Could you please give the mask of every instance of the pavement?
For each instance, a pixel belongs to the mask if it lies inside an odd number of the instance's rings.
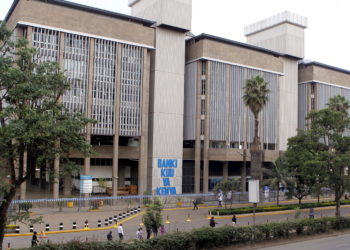
[[[46,224],[50,224],[50,231],[46,233],[47,238],[38,237],[41,241],[60,242],[65,242],[73,240],[86,241],[104,241],[108,232],[112,231],[115,239],[117,238],[117,234],[114,223],[104,227],[104,219],[117,215],[123,211],[119,211],[114,207],[107,207],[101,211],[91,212],[84,210],[76,211],[76,209],[71,209],[65,208],[61,213],[56,210],[37,209],[32,217],[42,216],[45,223],[34,226],[34,230],[38,232],[45,231]],[[170,224],[165,224],[165,228],[167,232],[184,231],[189,231],[193,229],[208,226],[208,210],[217,206],[199,206],[199,210],[192,210],[192,207],[171,208],[163,209],[163,216],[164,222],[167,218]],[[22,225],[20,234],[6,235],[3,246],[5,250],[9,242],[12,248],[30,247],[31,234],[28,226]],[[263,213],[256,214],[255,221],[257,224],[272,221],[277,221],[294,220],[295,210],[284,211]],[[141,222],[143,213],[142,211],[117,222],[123,224],[125,235],[125,240],[135,239],[135,233]],[[237,225],[249,225],[253,223],[253,214],[237,215]],[[315,208],[315,217],[334,215],[334,207]],[[216,226],[231,225],[231,216],[214,216],[218,223]],[[348,206],[342,206],[342,215],[350,213],[350,205]],[[301,211],[301,217],[308,217],[308,209]],[[84,229],[84,223],[87,218],[89,222],[89,229]],[[72,230],[72,221],[77,222],[77,230]],[[63,222],[63,231],[59,231],[59,223]],[[102,220],[102,227],[98,228],[97,221]],[[281,204],[286,203],[295,203],[295,200],[281,202]],[[249,204],[234,204],[235,207],[242,206],[246,206]],[[275,202],[264,203],[264,205],[276,204]]]

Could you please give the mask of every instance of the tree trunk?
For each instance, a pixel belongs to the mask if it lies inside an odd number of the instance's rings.
[[[252,179],[259,180],[263,179],[262,178],[262,172],[261,168],[262,160],[262,153],[260,144],[260,140],[258,132],[259,124],[258,116],[255,116],[254,135],[254,137],[253,144],[250,151],[251,153],[251,175]]]
[[[298,198],[299,202],[299,205],[301,205],[302,197],[300,197]]]
[[[277,192],[277,206],[279,206],[279,184],[278,182],[276,190]]]
[[[69,173],[64,176],[64,182],[63,193],[64,197],[68,197],[71,196],[72,182],[71,173]]]
[[[4,199],[0,207],[0,249],[2,249],[3,242],[4,238],[4,232],[6,224],[7,219],[7,215],[8,209],[16,193],[16,187],[12,187],[9,191],[9,193],[2,198]]]
[[[340,202],[341,196],[339,191],[335,191],[335,195],[336,209],[335,215],[336,217],[340,217]]]
[[[318,205],[320,201],[320,193],[318,193],[317,202]]]

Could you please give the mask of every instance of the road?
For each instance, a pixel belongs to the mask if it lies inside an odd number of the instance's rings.
[[[304,241],[291,244],[282,245],[271,247],[264,248],[260,248],[258,249],[265,250],[292,250],[297,249],[318,250],[349,250],[350,248],[350,234],[342,234],[344,235],[339,235],[317,239]]]
[[[195,228],[206,226],[208,226],[208,208],[201,208],[195,211],[188,208],[186,209],[167,209],[163,210],[163,215],[164,221],[169,215],[170,224],[166,225],[167,232],[182,231],[189,231]],[[94,241],[102,241],[106,240],[106,235],[111,230],[103,230],[99,231],[88,231],[73,233],[69,233],[49,234],[47,239],[43,239],[43,241],[48,240],[59,243],[74,240],[87,241],[85,240]],[[257,214],[256,219],[256,223],[265,223],[268,221],[278,221],[293,220],[295,211],[285,211],[283,212],[277,212],[266,214]],[[142,214],[138,214],[135,218],[123,223],[125,234],[125,239],[127,240],[134,239],[136,231],[141,222]],[[9,242],[12,248],[30,247],[30,236],[22,236],[20,237],[5,237],[3,246],[5,250]],[[252,215],[238,215],[237,225],[243,225],[252,224],[253,220]],[[334,208],[328,208],[325,210],[315,210],[315,216],[316,218],[329,215],[334,216]],[[218,225],[216,226],[230,225],[230,216],[223,218],[217,218]],[[342,215],[347,215],[350,211],[350,207],[342,207]],[[300,217],[308,217],[308,211],[303,211]],[[112,229],[113,235],[116,240],[117,234],[116,229]],[[186,220],[190,215],[191,222],[187,222]],[[95,216],[98,216],[98,212],[96,212]],[[64,215],[69,217],[69,213]],[[90,227],[96,227],[94,224]]]

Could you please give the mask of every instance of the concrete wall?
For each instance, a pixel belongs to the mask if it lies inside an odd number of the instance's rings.
[[[296,135],[296,131],[298,127],[298,65],[296,61],[290,59],[284,58],[284,70],[285,75],[281,77],[279,88],[279,96],[280,100],[279,105],[279,150],[286,150],[287,146],[288,138]]]
[[[18,4],[11,17],[9,18],[8,25],[12,28],[18,21],[33,23],[41,25],[49,26],[61,29],[71,30],[77,32],[81,32],[93,35],[100,36],[142,44],[154,47],[154,28],[147,27],[142,24],[93,13],[90,13],[79,10],[47,3],[43,1],[29,0],[21,0]]]
[[[245,48],[207,39],[204,39],[197,42],[186,47],[186,61],[189,61],[203,57],[208,57],[214,59],[221,60],[229,62],[263,69],[271,71],[279,72],[283,72],[283,63],[281,59],[272,55],[265,53],[246,48]]]
[[[173,0],[169,1],[159,0],[143,0],[141,1],[136,1],[135,4],[131,4],[132,8],[132,15],[143,18],[157,21],[157,25],[161,25],[164,24],[184,29],[189,30],[191,29],[192,7],[192,0]]]

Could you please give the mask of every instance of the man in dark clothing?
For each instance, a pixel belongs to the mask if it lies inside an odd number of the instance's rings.
[[[216,223],[214,217],[211,217],[209,224],[210,227],[216,227],[214,226],[218,223],[217,222]]]
[[[194,199],[193,204],[193,210],[198,210],[198,205],[197,207],[198,202],[197,199]]]
[[[147,237],[145,238],[150,239],[151,235],[151,229],[150,228],[146,228]]]
[[[112,232],[111,230],[107,235],[107,239],[110,241],[113,239]]]
[[[37,237],[37,233],[36,230],[33,234],[31,242],[31,245],[32,247],[37,246],[38,241]]]
[[[237,219],[235,215],[233,215],[232,220],[232,225],[235,226],[237,222]]]

